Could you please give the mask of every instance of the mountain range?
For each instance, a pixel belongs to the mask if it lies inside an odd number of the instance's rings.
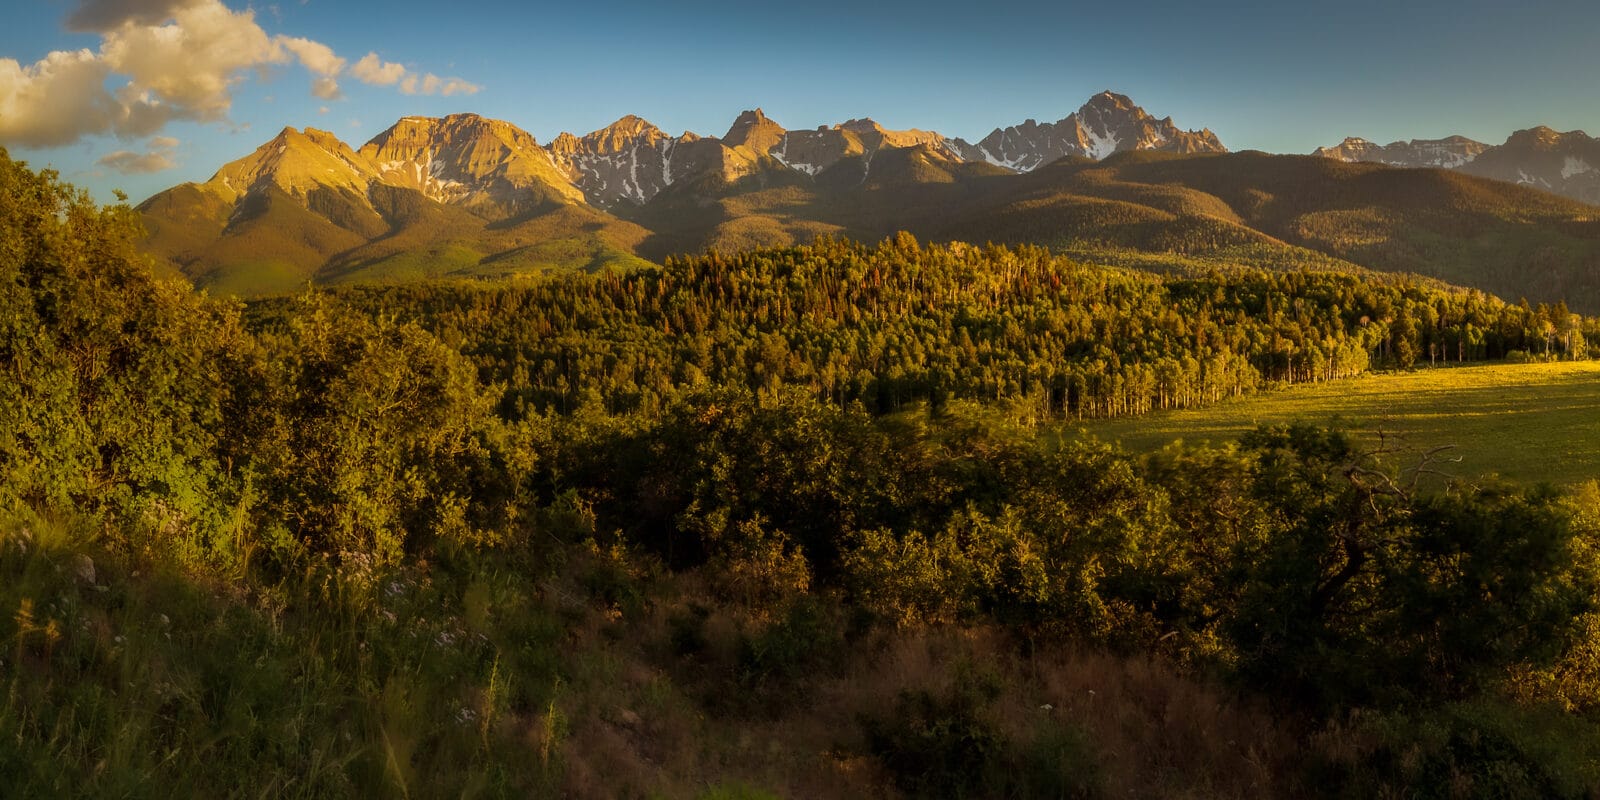
[[[1600,141],[1580,131],[1562,133],[1543,126],[1515,132],[1501,145],[1489,145],[1461,136],[1452,136],[1444,139],[1399,141],[1384,146],[1359,138],[1347,138],[1337,146],[1320,148],[1313,154],[1342,161],[1379,163],[1396,167],[1453,169],[1468,174],[1529,186],[1593,204],[1600,204]]]
[[[1465,140],[1380,148],[1349,143],[1320,157],[1230,153],[1211,131],[1187,131],[1147,113],[1126,97],[1106,91],[1059,121],[1000,127],[976,143],[923,130],[890,130],[869,119],[790,131],[757,108],[741,113],[722,136],[670,135],[634,115],[581,137],[563,133],[546,145],[512,124],[470,114],[405,118],[357,148],[323,131],[286,129],[252,153],[221,168],[209,181],[176,186],[141,203],[151,254],[216,293],[253,296],[297,290],[308,283],[391,282],[436,278],[513,277],[561,270],[641,267],[678,253],[788,245],[827,235],[876,241],[904,229],[926,239],[1044,245],[1106,261],[1163,269],[1210,269],[1242,264],[1284,269],[1302,266],[1414,273],[1500,293],[1600,310],[1600,209],[1530,188],[1471,176],[1467,168],[1495,163],[1496,151]],[[1453,171],[1396,169],[1377,163],[1388,154],[1462,165]]]

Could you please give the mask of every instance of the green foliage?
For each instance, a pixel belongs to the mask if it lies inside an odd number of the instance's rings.
[[[127,566],[87,542],[95,533],[92,521],[71,520],[0,526],[0,734],[0,783],[15,797],[106,797],[235,796],[242,788],[270,796],[548,796],[558,772],[528,757],[520,715],[551,701],[560,632],[531,590],[533,576],[460,565],[494,599],[498,614],[474,621],[465,588],[409,568],[362,576],[330,570],[276,586],[254,584],[255,600],[197,582],[162,565]],[[504,676],[514,669],[518,679],[508,687]]]
[[[1032,743],[1026,746],[1012,775],[1015,786],[1012,790],[1012,796],[1020,798],[1054,799],[1089,798],[1104,796],[1103,780],[1094,742],[1082,728],[1057,720],[1041,726]]]
[[[882,761],[900,789],[916,797],[959,798],[981,796],[985,787],[1004,780],[1001,769],[1008,744],[987,708],[1000,691],[990,678],[963,671],[946,691],[910,690],[900,693],[891,712],[882,719],[862,719],[870,750]]]
[[[1407,359],[1493,357],[1516,345],[1548,358],[1583,356],[1586,326],[1565,310],[1341,275],[1249,273],[1169,281],[1080,266],[1034,249],[927,247],[904,235],[873,249],[843,243],[672,263],[662,274],[597,275],[515,290],[396,288],[257,305],[245,327],[236,308],[158,279],[128,251],[127,209],[98,209],[53,179],[0,159],[0,372],[0,490],[0,642],[3,646],[0,783],[26,794],[220,794],[241,784],[318,796],[554,793],[565,764],[704,729],[659,730],[594,687],[629,689],[661,711],[677,699],[674,665],[625,668],[639,651],[685,658],[718,709],[781,715],[821,681],[870,660],[873,628],[988,628],[1001,649],[1091,647],[1151,654],[1234,682],[1312,720],[1379,713],[1358,763],[1329,767],[1355,791],[1467,777],[1484,791],[1570,793],[1600,780],[1582,769],[1582,746],[1536,734],[1537,703],[1554,701],[1562,731],[1588,731],[1580,713],[1594,708],[1595,597],[1600,589],[1600,493],[1478,482],[1425,491],[1438,452],[1409,453],[1312,425],[1261,427],[1235,444],[1133,455],[1094,441],[1057,441],[1025,423],[1193,405],[1283,382],[1317,381]],[[948,685],[907,685],[892,708],[860,720],[868,751],[906,793],[958,796],[1091,796],[1108,780],[1099,752],[1069,723],[1002,708],[1000,679],[972,669]],[[576,703],[561,688],[577,680],[592,692]],[[1492,704],[1504,691],[1524,703],[1508,711]]]
[[[718,785],[707,790],[696,798],[696,800],[778,800],[778,796],[768,792],[752,788],[742,783],[726,783]]]
[[[15,515],[28,509],[105,512],[190,558],[225,557],[240,533],[233,510],[245,495],[228,473],[242,443],[226,432],[247,425],[248,386],[253,382],[253,344],[239,326],[236,309],[197,298],[184,284],[156,278],[145,260],[134,254],[135,219],[126,207],[102,209],[48,171],[36,174],[0,154],[0,372],[7,376],[0,384],[0,513]]]
[[[1514,663],[1554,658],[1575,635],[1573,619],[1590,608],[1599,577],[1594,563],[1574,558],[1583,548],[1551,491],[1489,486],[1418,498],[1413,481],[1427,461],[1391,473],[1343,436],[1305,427],[1262,430],[1242,442],[1254,459],[1253,493],[1265,517],[1259,534],[1239,543],[1230,581],[1239,600],[1225,629],[1238,648],[1241,673],[1252,681],[1277,684],[1298,695],[1338,705],[1370,702],[1390,691],[1448,697],[1480,688]]]
[[[835,610],[814,599],[804,598],[791,603],[781,617],[752,635],[742,636],[739,641],[737,670],[738,682],[748,689],[769,695],[781,694],[797,685],[802,679],[837,667],[846,648],[845,628]]]
[[[349,556],[356,553],[388,563],[432,536],[473,541],[486,522],[472,502],[474,494],[486,500],[495,493],[488,449],[490,403],[462,358],[418,328],[352,314],[313,294],[304,299],[284,330],[263,336],[273,370],[269,407],[276,411],[262,436],[253,465],[266,498],[261,511],[264,519],[287,528],[287,535],[311,552]]]
[[[1476,292],[1452,291],[1398,279],[1325,272],[1276,274],[1247,268],[1174,279],[1081,264],[1033,247],[859,245],[822,239],[812,246],[672,260],[660,271],[578,276],[518,287],[419,286],[351,289],[339,295],[375,316],[404,315],[469,355],[485,379],[505,386],[500,412],[513,418],[548,412],[567,414],[599,405],[609,412],[655,415],[705,386],[742,387],[768,398],[793,389],[844,407],[856,403],[879,414],[922,401],[937,409],[952,399],[970,399],[1008,408],[1019,419],[1033,421],[1111,417],[1202,405],[1287,383],[1313,383],[1360,374],[1373,366],[1497,359],[1509,350],[1536,347],[1554,357],[1578,358],[1586,341],[1568,314],[1561,333],[1551,332],[1552,309],[1511,306]],[[260,315],[276,314],[281,300],[256,304]]]
[[[1403,796],[1427,798],[1590,798],[1600,774],[1595,723],[1542,709],[1528,709],[1490,700],[1450,705],[1431,711],[1357,716],[1339,736],[1342,747],[1308,764],[1311,774],[1326,796],[1340,797]]]

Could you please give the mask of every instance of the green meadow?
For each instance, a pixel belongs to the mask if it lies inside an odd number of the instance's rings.
[[[1173,441],[1225,443],[1258,426],[1303,422],[1338,425],[1375,443],[1379,438],[1419,451],[1447,444],[1452,462],[1440,465],[1441,470],[1464,479],[1493,473],[1517,481],[1569,484],[1600,478],[1600,362],[1563,362],[1426,368],[1408,372],[1380,373],[1250,396],[1208,407],[1084,423],[1079,430],[1134,451],[1157,449]]]

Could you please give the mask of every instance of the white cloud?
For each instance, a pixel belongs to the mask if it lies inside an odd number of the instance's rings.
[[[161,136],[150,139],[148,143],[151,148],[172,149],[177,147],[180,143],[178,139],[168,136]]]
[[[399,87],[405,94],[473,94],[480,87],[460,79],[413,73],[401,64],[384,62],[373,52],[352,65],[325,44],[301,37],[268,34],[257,22],[253,10],[232,11],[220,0],[82,0],[68,18],[69,28],[101,34],[100,50],[56,51],[30,66],[0,57],[0,142],[40,147],[68,145],[86,136],[113,134],[126,138],[152,135],[175,119],[225,123],[231,110],[234,90],[255,71],[264,75],[268,67],[297,60],[312,75],[311,94],[322,100],[336,100],[342,96],[338,78],[346,73],[367,84]]]
[[[69,144],[85,133],[104,133],[116,127],[126,114],[125,109],[103,89],[111,69],[87,49],[73,52],[54,51],[36,64],[25,67],[13,59],[0,59],[0,141],[38,147]]]
[[[128,22],[105,34],[100,57],[114,72],[130,77],[129,86],[158,98],[174,118],[214,121],[224,118],[231,105],[233,87],[244,79],[244,70],[285,61],[289,58],[280,41],[272,39],[255,21],[253,11],[233,12],[216,0],[210,1],[178,10],[170,24],[154,26]]]
[[[402,64],[383,62],[375,52],[370,52],[351,67],[351,74],[364,83],[381,86],[388,86],[396,84],[406,75],[407,70]]]
[[[474,94],[480,91],[481,87],[462,80],[453,78],[443,79],[431,73],[420,75],[413,73],[407,75],[400,83],[401,94],[412,95],[435,95],[452,96],[458,94]]]
[[[307,69],[321,76],[334,77],[340,74],[346,65],[346,59],[337,56],[331,48],[326,45],[304,38],[279,36],[278,40],[284,48],[293,53]]]
[[[321,43],[302,38],[280,36],[276,40],[282,47],[295,55],[303,66],[315,75],[312,85],[312,93],[320,99],[333,100],[342,96],[336,78],[345,68],[346,60],[336,55],[331,48]]]
[[[459,78],[441,78],[431,73],[420,74],[410,71],[402,64],[384,61],[374,52],[370,52],[351,67],[350,73],[364,83],[382,86],[398,85],[400,93],[408,95],[437,95],[452,96],[458,94],[475,94],[482,88]]]

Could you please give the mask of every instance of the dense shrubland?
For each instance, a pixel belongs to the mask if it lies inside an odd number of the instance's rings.
[[[53,177],[0,159],[0,682],[0,782],[23,795],[210,795],[944,796],[973,797],[1354,795],[1583,796],[1599,788],[1595,598],[1600,585],[1600,489],[1569,493],[1483,481],[1418,492],[1436,454],[1360,444],[1333,430],[1265,428],[1226,448],[1171,448],[1149,457],[1039,435],[1038,423],[1080,415],[1126,414],[1419,360],[1584,355],[1584,324],[1559,308],[1511,306],[1481,295],[1343,275],[1253,273],[1171,280],[1074,264],[1035,250],[842,244],[676,261],[658,273],[577,277],[517,288],[441,286],[315,294],[245,309],[154,276],[135,252],[127,209],[100,209]]]

